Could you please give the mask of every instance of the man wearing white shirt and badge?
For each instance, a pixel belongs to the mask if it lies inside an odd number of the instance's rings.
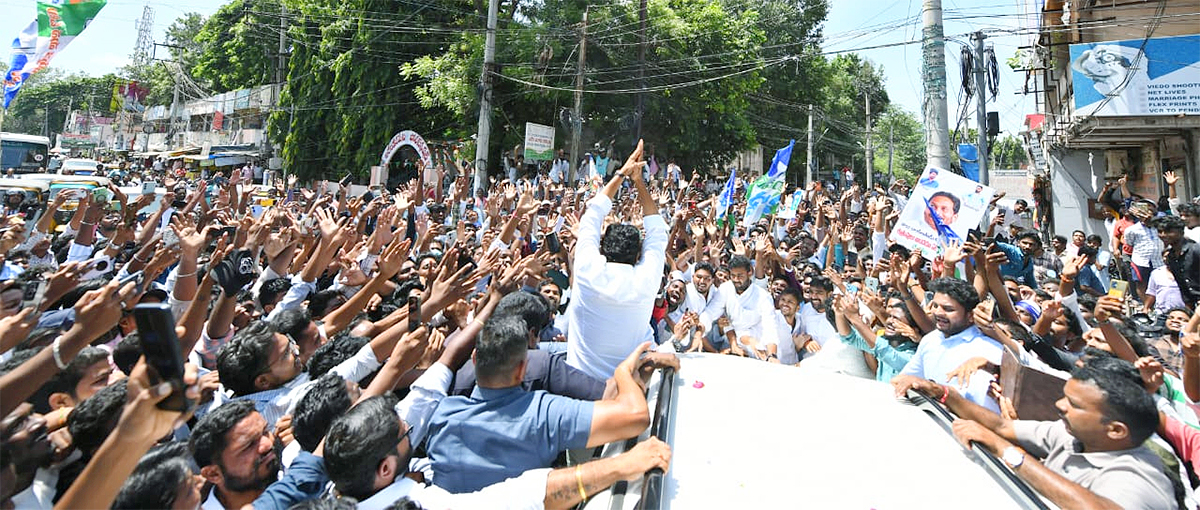
[[[568,364],[597,378],[606,379],[612,376],[615,369],[638,345],[653,338],[650,322],[652,308],[661,283],[668,232],[668,228],[642,177],[642,145],[641,141],[620,170],[616,172],[597,196],[588,202],[586,211],[579,221],[570,304],[566,313],[568,321]],[[625,179],[633,179],[644,217],[643,223],[646,233],[644,242],[636,226],[625,224],[612,224],[601,233],[605,218],[613,207],[613,199]]]
[[[777,323],[775,319],[776,313],[772,297],[766,289],[752,284],[754,271],[750,260],[743,256],[737,255],[731,258],[729,265],[730,280],[721,285],[720,292],[724,299],[724,315],[717,320],[718,347],[722,352],[727,351],[744,356],[758,358],[773,358],[775,354],[768,354],[773,350],[767,345],[775,345],[777,341]]]

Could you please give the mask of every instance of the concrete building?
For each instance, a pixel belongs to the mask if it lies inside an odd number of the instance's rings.
[[[1025,91],[1037,97],[1038,113],[1027,116],[1024,134],[1039,182],[1049,184],[1040,197],[1039,211],[1048,217],[1047,225],[1060,234],[1077,229],[1105,236],[1104,210],[1094,201],[1107,180],[1126,177],[1132,192],[1154,201],[1167,192],[1162,173],[1171,169],[1183,177],[1177,189],[1183,199],[1200,194],[1200,34],[1200,15],[1193,0],[1070,2],[1059,0],[1029,0],[1026,4],[1026,25],[1037,30],[1023,64],[1027,75]]]

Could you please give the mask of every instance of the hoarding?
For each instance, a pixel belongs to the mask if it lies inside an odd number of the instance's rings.
[[[1075,116],[1200,115],[1200,35],[1183,36],[1072,44],[1070,50]]]

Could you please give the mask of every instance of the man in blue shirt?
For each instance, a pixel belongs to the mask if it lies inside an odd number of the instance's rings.
[[[650,345],[645,342],[617,367],[613,377],[616,389],[616,398],[594,402],[583,401],[522,388],[527,361],[528,328],[519,316],[498,316],[488,320],[480,334],[474,355],[477,385],[470,397],[452,396],[442,401],[430,421],[428,451],[432,464],[434,484],[451,493],[472,492],[533,469],[549,467],[559,453],[568,449],[589,448],[637,436],[649,425],[649,413],[643,391],[634,377],[641,355]]]
[[[969,359],[981,357],[996,365],[1000,365],[1003,348],[999,342],[982,334],[972,323],[972,311],[979,302],[979,297],[971,283],[951,278],[939,278],[929,283],[928,289],[934,293],[931,314],[936,329],[921,339],[916,352],[898,376],[891,380],[898,396],[902,396],[917,383],[923,380],[945,381],[959,387],[967,400],[998,413],[999,407],[996,401],[987,394],[992,376],[986,373],[974,375],[964,389],[962,381],[955,381],[957,377],[946,380],[947,376]],[[910,294],[903,296],[906,300],[915,298]]]
[[[1037,287],[1037,281],[1035,277],[1033,258],[1035,254],[1042,249],[1042,243],[1036,231],[1028,230],[1017,235],[1015,240],[1016,245],[996,241],[996,247],[1005,253],[1009,262],[1000,266],[1001,275],[1012,276],[1018,279],[1021,284],[1032,287]]]

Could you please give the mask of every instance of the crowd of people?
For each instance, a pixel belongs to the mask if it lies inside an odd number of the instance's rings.
[[[197,180],[147,169],[129,180],[156,179],[169,193],[130,198],[114,185],[111,202],[61,192],[38,214],[15,210],[4,218],[0,276],[0,501],[8,508],[571,508],[614,483],[670,466],[671,448],[653,437],[616,456],[591,460],[590,448],[641,436],[651,422],[645,388],[654,370],[678,366],[684,352],[736,356],[890,383],[899,396],[920,391],[956,413],[955,436],[990,450],[1044,497],[1062,508],[1193,508],[1200,453],[1200,315],[1193,312],[1200,297],[1200,206],[1175,198],[1176,176],[1169,174],[1170,199],[1161,204],[1132,195],[1121,180],[1105,188],[1099,199],[1121,213],[1106,236],[1043,237],[1024,201],[1005,208],[994,199],[980,235],[946,243],[933,260],[888,239],[911,191],[903,180],[875,188],[814,186],[801,188],[793,219],[770,214],[747,225],[743,198],[717,211],[723,180],[698,177],[656,157],[639,144],[621,165],[599,152],[579,182],[569,182],[563,155],[539,168],[507,159],[504,174],[475,184],[470,166],[450,157],[401,186],[354,193],[344,184],[276,179],[278,202],[265,208],[252,205],[252,171]],[[1062,378],[1057,422],[1022,420],[998,377],[1006,350],[1027,366]],[[164,339],[187,361],[179,377],[162,377]],[[169,312],[175,331],[151,329],[138,313]],[[55,226],[53,212],[78,202],[69,222]]]

